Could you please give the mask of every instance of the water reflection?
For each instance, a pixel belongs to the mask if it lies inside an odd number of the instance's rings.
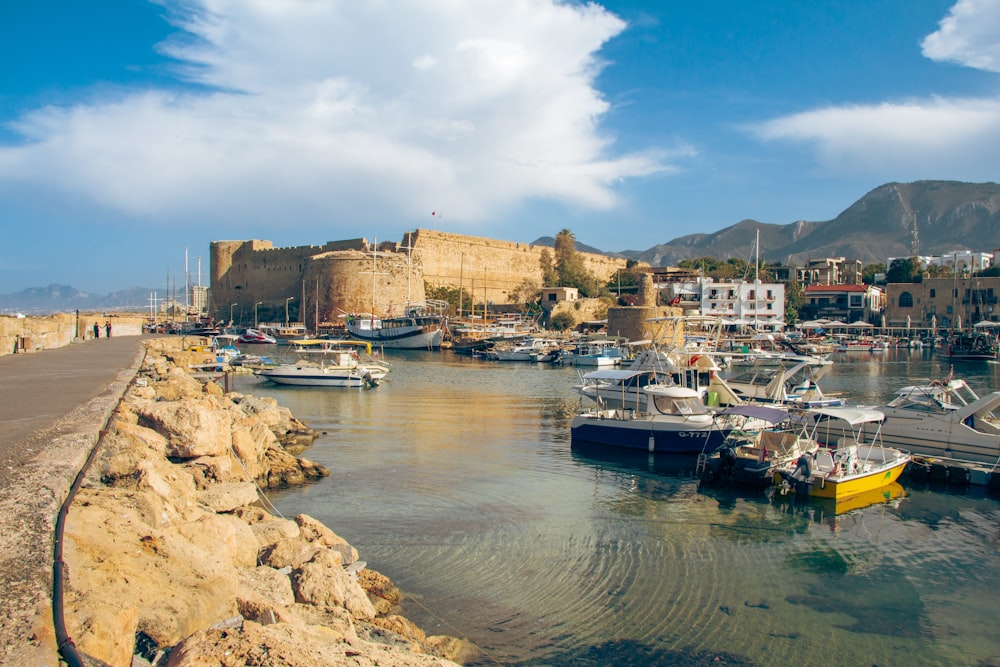
[[[431,633],[464,636],[481,647],[483,665],[597,665],[749,664],[975,664],[1000,655],[995,623],[1000,603],[986,592],[1000,584],[997,532],[998,504],[983,493],[944,493],[909,483],[872,505],[846,510],[755,492],[700,489],[690,459],[572,445],[568,423],[579,402],[574,369],[485,363],[444,353],[390,354],[391,380],[373,391],[290,391],[241,379],[245,389],[273,397],[324,434],[305,455],[332,469],[329,479],[272,495],[283,514],[307,513],[321,519],[356,546],[371,565],[389,576],[409,595],[402,611]],[[877,402],[913,377],[929,377],[949,372],[933,355],[890,354],[836,363],[823,389],[849,392],[860,401]],[[979,392],[996,386],[996,368],[984,365],[964,375]]]

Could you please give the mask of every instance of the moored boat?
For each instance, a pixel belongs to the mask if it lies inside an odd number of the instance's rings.
[[[796,460],[776,469],[774,475],[774,483],[782,493],[792,492],[802,496],[825,498],[840,501],[886,486],[896,481],[912,458],[908,452],[886,446],[882,443],[878,428],[885,417],[883,413],[873,408],[837,407],[823,407],[804,411],[815,420],[809,435],[820,441],[818,433],[826,429],[846,434],[837,438],[835,447],[818,449],[814,454],[805,453]],[[875,425],[876,431],[871,444],[863,444],[859,437],[864,425]]]
[[[372,314],[354,314],[345,316],[347,333],[353,338],[371,343],[379,347],[402,349],[436,349],[441,347],[447,322],[447,303],[443,301],[429,300],[422,302],[415,302],[407,305],[402,316],[396,317],[379,317]]]
[[[645,409],[606,409],[594,408],[577,414],[571,421],[571,440],[628,449],[683,454],[711,453],[723,444],[729,432],[738,427],[736,421],[726,416],[718,417],[705,405],[697,391],[683,386],[643,386],[642,390],[647,396]]]
[[[731,431],[722,446],[710,456],[700,457],[698,471],[702,484],[734,484],[764,487],[773,484],[774,471],[783,468],[805,454],[815,453],[819,448],[819,443],[807,433],[805,421],[786,409],[773,406],[755,405],[738,405],[723,410],[720,415],[740,416],[748,420],[753,419],[765,426],[760,429],[739,429]]]
[[[253,328],[249,328],[239,335],[238,342],[244,344],[276,344],[276,339],[260,330]]]
[[[295,362],[257,370],[256,375],[277,384],[318,387],[376,387],[389,371],[389,365],[371,356],[371,345],[363,342],[349,341],[315,341],[327,348],[315,350],[325,354],[319,361],[301,359]],[[300,346],[307,341],[299,341]]]

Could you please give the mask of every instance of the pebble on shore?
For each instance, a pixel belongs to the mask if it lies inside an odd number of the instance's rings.
[[[110,665],[152,664],[179,667],[198,665],[286,665],[349,664],[391,667],[454,665],[476,653],[469,643],[448,636],[428,636],[405,618],[394,614],[402,595],[385,576],[366,568],[354,548],[322,523],[304,514],[287,520],[276,513],[259,490],[322,478],[330,471],[297,455],[310,444],[316,435],[273,400],[225,392],[215,383],[198,381],[185,369],[204,362],[204,354],[181,349],[180,342],[168,338],[149,341],[141,370],[116,411],[85,482],[69,511],[65,534],[66,589],[64,614],[69,635],[80,653]]]

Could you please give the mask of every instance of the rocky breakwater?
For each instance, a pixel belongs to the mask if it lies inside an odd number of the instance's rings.
[[[64,556],[66,567],[65,619],[68,634],[79,652],[113,666],[148,663],[178,667],[193,665],[303,665],[337,664],[395,666],[453,665],[469,652],[467,643],[448,637],[428,637],[407,619],[393,614],[402,595],[385,576],[366,568],[354,548],[322,523],[304,514],[288,520],[274,511],[258,488],[302,482],[328,474],[327,469],[295,455],[311,443],[314,435],[275,401],[223,391],[216,383],[195,380],[184,368],[205,361],[195,354],[172,348],[171,339],[150,340],[141,371],[116,411],[66,520]]]

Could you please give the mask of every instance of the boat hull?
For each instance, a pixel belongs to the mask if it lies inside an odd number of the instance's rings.
[[[685,426],[681,424],[644,419],[611,419],[588,415],[577,415],[571,423],[571,440],[641,451],[684,454],[710,453],[721,447],[729,430],[711,426],[699,428]]]
[[[897,481],[910,459],[908,456],[899,459],[892,464],[865,474],[846,476],[842,478],[830,478],[814,477],[808,485],[791,483],[787,490],[793,493],[804,488],[808,488],[807,495],[811,497],[842,501],[873,492],[888,486]],[[776,472],[774,480],[775,484],[780,484],[787,479],[786,473]]]
[[[444,335],[444,329],[438,326],[436,328],[425,326],[382,328],[362,328],[348,323],[347,330],[350,336],[358,340],[369,342],[374,346],[396,349],[433,349],[440,348]]]

